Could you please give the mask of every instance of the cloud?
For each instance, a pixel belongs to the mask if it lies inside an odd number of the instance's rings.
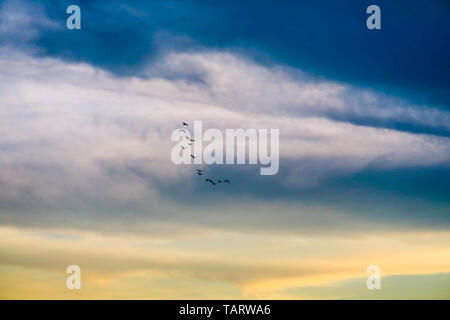
[[[325,117],[334,120],[377,127],[397,129],[405,131],[446,135],[450,133],[450,118],[448,113],[439,109],[420,105],[412,105],[404,100],[345,84],[327,80],[321,80],[305,73],[300,70],[277,65],[272,67],[268,67],[254,63],[243,56],[218,52],[206,52],[202,53],[180,53],[168,54],[155,64],[149,75],[156,75],[169,76],[176,79],[176,75],[189,79],[197,79],[191,87],[198,86],[206,92],[209,103],[215,103],[233,110],[244,110],[251,113],[266,114],[281,116]],[[201,83],[208,83],[204,88]]]
[[[62,28],[57,23],[51,20],[46,16],[44,7],[38,3],[31,3],[20,0],[16,1],[8,0],[2,3],[0,7],[0,44],[4,46],[9,46],[36,51],[38,49],[34,44],[35,41],[39,39],[42,33],[51,30],[57,30]]]
[[[177,52],[203,48],[224,50],[233,49],[247,54],[267,65],[280,63],[299,68],[320,76],[381,90],[402,97],[419,105],[434,105],[448,110],[450,98],[448,88],[450,80],[447,73],[440,71],[449,69],[449,48],[443,40],[449,38],[449,24],[446,13],[450,7],[446,1],[434,0],[428,6],[404,0],[394,2],[381,0],[377,3],[383,10],[392,14],[383,15],[382,29],[374,32],[365,27],[366,10],[367,6],[324,0],[313,3],[287,2],[282,6],[264,0],[257,6],[239,1],[228,1],[220,4],[213,2],[207,4],[194,1],[159,1],[126,3],[115,0],[104,2],[78,1],[82,11],[82,32],[70,32],[65,28],[66,8],[73,3],[68,0],[62,1],[41,0],[31,2],[7,1],[4,10],[11,17],[20,15],[33,22],[33,28],[40,36],[29,38],[27,46],[32,47],[41,54],[96,65],[122,75],[139,75],[147,59],[152,60],[168,52]],[[14,29],[17,35],[22,36],[27,29],[21,24]],[[48,28],[44,21],[56,23],[61,28]],[[7,37],[8,41],[14,41],[14,37]],[[404,8],[409,8],[406,15]]]
[[[73,297],[64,288],[66,266],[73,264],[79,265],[82,272],[82,290],[80,298],[102,298],[111,297],[121,292],[126,299],[156,297],[162,294],[172,298],[187,293],[178,284],[185,283],[187,288],[192,288],[196,284],[201,284],[206,293],[214,294],[216,289],[223,295],[228,291],[228,297],[262,298],[277,297],[315,297],[319,294],[332,295],[326,287],[333,283],[366,276],[365,271],[369,264],[379,264],[384,276],[417,274],[428,275],[446,271],[448,266],[448,249],[444,244],[448,242],[449,232],[386,234],[381,236],[374,235],[354,238],[337,238],[329,235],[297,236],[290,237],[265,235],[259,236],[234,233],[195,235],[188,239],[156,240],[146,235],[136,236],[103,236],[95,233],[64,229],[40,230],[0,227],[4,239],[0,244],[1,272],[0,293],[3,298],[11,297],[22,298],[40,289],[47,298],[55,298],[61,291],[63,297]],[[391,297],[394,293],[389,281],[383,282],[384,289],[378,298]],[[355,293],[362,293],[366,290],[364,281],[358,284],[351,283]],[[136,287],[136,281],[153,282],[152,290],[148,292],[148,286]],[[4,276],[12,273],[18,275],[18,283],[12,283]],[[316,292],[308,287],[313,285],[323,285],[322,292],[319,287]],[[344,290],[340,293],[345,295],[348,291]],[[204,283],[212,283],[207,288]],[[194,291],[195,297],[201,293]],[[386,253],[387,246],[391,250]]]
[[[0,230],[4,238],[0,244],[0,297],[26,298],[38,292],[47,297],[74,297],[57,286],[65,280],[64,267],[75,262],[83,266],[89,290],[81,298],[211,297],[192,290],[196,286],[228,298],[368,297],[358,283],[368,264],[380,264],[392,289],[381,298],[402,297],[405,286],[402,275],[426,288],[436,273],[448,272],[448,244],[450,155],[450,117],[447,109],[420,104],[348,83],[328,80],[292,66],[257,61],[247,50],[208,48],[181,33],[151,28],[134,33],[137,21],[162,19],[130,6],[84,3],[83,22],[93,32],[61,34],[65,16],[64,3],[53,6],[6,1],[0,7]],[[280,128],[280,172],[277,176],[261,177],[257,166],[208,166],[208,175],[231,177],[230,188],[212,188],[193,173],[193,166],[175,166],[170,159],[172,131],[183,121],[203,120],[204,128]],[[163,7],[176,18],[190,10],[188,4]],[[413,297],[443,297],[442,291],[418,293],[416,289],[405,289],[416,293]],[[106,14],[105,25],[97,25],[91,17],[99,11]],[[125,22],[114,30],[116,13],[123,14]],[[83,40],[87,47],[78,51],[67,48],[75,45]],[[117,41],[107,41],[111,27],[117,35]],[[9,281],[10,274],[23,276],[18,283]],[[155,288],[150,293],[144,283]]]
[[[392,299],[401,300],[426,299],[430,299],[434,300],[438,299],[447,300],[449,297],[449,286],[450,274],[446,273],[441,274],[425,275],[398,275],[382,277],[382,290],[368,290],[365,288],[366,278],[348,280],[323,286],[315,286],[292,288],[283,291],[280,296],[285,295],[285,299],[292,298],[327,299],[362,299],[366,300],[377,299],[383,299],[387,300]]]
[[[15,224],[70,226],[116,231],[128,216],[124,232],[145,231],[155,221],[174,221],[227,229],[268,230],[275,224],[280,230],[347,230],[346,224],[336,222],[350,220],[362,230],[366,230],[364,219],[370,218],[371,226],[377,226],[379,221],[398,223],[392,213],[407,208],[408,199],[394,198],[397,204],[389,205],[391,195],[383,195],[382,203],[375,197],[368,201],[375,207],[368,209],[362,201],[357,208],[348,209],[357,200],[345,194],[348,190],[333,191],[327,183],[331,180],[346,177],[368,169],[381,171],[408,168],[443,166],[449,161],[449,138],[360,125],[334,120],[328,116],[330,112],[346,114],[355,110],[368,117],[396,118],[399,113],[407,120],[418,114],[422,124],[429,127],[447,126],[448,113],[433,109],[439,116],[426,117],[427,112],[420,108],[399,106],[394,113],[377,112],[379,103],[386,101],[387,97],[343,84],[306,77],[301,71],[264,67],[233,53],[203,52],[168,55],[146,69],[147,78],[120,77],[86,64],[66,63],[58,59],[29,57],[22,54],[3,56],[0,61],[0,91],[2,96],[0,138],[0,173],[2,223]],[[203,120],[205,128],[280,128],[280,175],[263,180],[252,167],[210,167],[211,174],[230,175],[235,183],[231,189],[212,192],[193,175],[191,166],[174,166],[170,160],[171,143],[170,134],[182,121]],[[439,204],[426,199],[406,216],[404,212],[400,215],[403,226],[416,225],[446,227],[445,203]],[[264,207],[283,215],[282,223],[277,223]],[[363,201],[366,189],[351,190]],[[360,96],[365,96],[370,103],[366,110]],[[252,219],[267,216],[253,227]],[[199,197],[208,197],[203,202],[192,201]],[[432,213],[427,218],[421,213],[425,210]],[[194,73],[200,81],[192,81]],[[244,212],[250,219],[240,218]]]

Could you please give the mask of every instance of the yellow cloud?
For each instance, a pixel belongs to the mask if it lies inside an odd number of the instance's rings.
[[[366,277],[366,266],[373,264],[380,266],[383,276],[393,275],[446,273],[450,271],[450,232],[411,232],[372,234],[363,237],[293,236],[243,234],[239,233],[210,232],[185,239],[161,240],[157,241],[149,237],[115,236],[69,230],[54,230],[28,229],[2,226],[0,230],[2,237],[0,244],[0,298],[41,298],[45,299],[60,298],[126,298],[263,298],[286,298],[305,297],[300,295],[284,294],[283,290],[296,287],[321,286],[348,279]],[[72,264],[79,265],[82,271],[82,290],[72,290],[65,289],[66,267]]]

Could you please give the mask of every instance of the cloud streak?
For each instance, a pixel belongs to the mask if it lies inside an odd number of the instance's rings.
[[[102,286],[100,293],[120,284],[126,288],[131,285],[130,278],[144,278],[148,280],[171,279],[176,283],[201,281],[216,282],[235,289],[243,297],[252,298],[264,296],[269,297],[295,292],[296,288],[329,283],[364,276],[365,266],[374,261],[383,266],[384,275],[417,274],[429,275],[445,271],[448,266],[448,249],[444,244],[448,239],[448,233],[420,233],[392,234],[381,237],[375,236],[353,239],[342,239],[330,237],[290,237],[252,236],[233,233],[218,235],[197,236],[187,240],[154,241],[146,237],[134,237],[100,236],[94,233],[82,233],[68,230],[38,231],[1,227],[4,239],[0,245],[0,256],[3,266],[21,266],[29,270],[63,278],[66,265],[77,263],[85,273],[84,280],[87,287]],[[130,292],[125,298],[148,296],[147,288]],[[386,246],[396,248],[388,255],[385,251]],[[2,282],[3,286],[10,286],[9,282]]]
[[[375,104],[388,98],[342,84],[304,77],[300,70],[295,78],[292,71],[281,68],[269,69],[230,53],[205,52],[170,55],[147,69],[148,78],[117,77],[106,71],[84,64],[68,64],[56,59],[27,57],[21,55],[3,56],[0,62],[0,90],[3,102],[0,112],[2,123],[0,130],[0,156],[2,221],[8,223],[61,223],[74,213],[102,225],[108,219],[119,222],[122,215],[130,215],[134,220],[190,218],[183,211],[194,212],[199,207],[186,198],[189,208],[183,210],[183,201],[174,197],[181,192],[193,195],[209,194],[194,178],[189,166],[174,166],[170,160],[170,133],[183,120],[202,120],[208,127],[225,128],[280,128],[281,139],[280,144],[281,172],[269,182],[282,188],[295,199],[299,190],[326,187],[327,180],[351,175],[366,169],[385,170],[390,168],[429,167],[448,163],[450,152],[449,138],[445,137],[363,126],[334,120],[328,116],[331,110],[345,114],[355,109],[364,111],[366,107],[360,97],[365,95],[373,103],[367,107],[369,117],[376,113]],[[251,168],[227,168],[228,174],[245,176],[251,181],[256,181]],[[437,110],[441,123],[426,117],[419,117],[426,126],[446,125],[447,113]],[[266,197],[256,189],[243,191],[255,206]],[[297,212],[323,212],[318,203],[306,205],[296,202]],[[221,200],[214,194],[208,195],[218,201],[217,218],[228,212],[226,200],[232,193]],[[281,206],[287,222],[293,210],[280,202],[275,207]],[[399,107],[404,115],[427,112]],[[235,201],[231,208],[238,212],[250,212]],[[201,74],[202,81],[192,81],[194,73]],[[211,211],[205,201],[200,211]],[[345,210],[330,207],[328,211],[337,212]],[[71,221],[81,228],[85,224]],[[213,168],[209,170],[220,172],[221,168]],[[354,215],[355,224],[361,219]],[[380,117],[387,117],[382,109]]]

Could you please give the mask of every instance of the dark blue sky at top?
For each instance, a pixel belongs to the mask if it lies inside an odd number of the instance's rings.
[[[279,63],[300,68],[315,75],[375,89],[407,99],[411,102],[450,109],[450,18],[450,2],[445,0],[423,1],[400,0],[392,1],[341,0],[337,1],[322,0],[310,1],[192,1],[188,0],[178,1],[87,1],[81,0],[59,1],[44,0],[38,2],[44,6],[46,14],[54,21],[60,21],[62,28],[55,30],[41,30],[41,37],[35,41],[42,54],[56,56],[71,60],[84,61],[106,68],[118,74],[139,74],[141,66],[165,50],[186,50],[210,48],[239,50],[266,64]],[[79,4],[82,12],[82,31],[68,31],[65,27],[66,9],[69,4]],[[366,25],[366,7],[376,3],[381,9],[381,30],[367,30]]]

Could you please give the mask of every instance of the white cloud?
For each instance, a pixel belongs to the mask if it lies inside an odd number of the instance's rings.
[[[10,45],[30,45],[30,42],[39,38],[41,30],[46,29],[57,29],[61,27],[55,22],[49,19],[46,15],[42,6],[37,3],[22,1],[24,0],[6,0],[0,6],[0,39],[4,39]]]
[[[361,126],[329,119],[325,115],[330,111],[365,110],[364,100],[369,103],[368,114],[376,114],[375,102],[387,99],[343,84],[308,78],[298,71],[299,76],[293,77],[293,70],[263,67],[238,56],[227,53],[170,53],[148,69],[149,78],[119,77],[86,64],[72,64],[55,59],[26,57],[22,55],[2,56],[0,60],[0,151],[0,185],[2,189],[1,202],[10,209],[17,207],[26,212],[36,210],[87,211],[92,207],[93,212],[146,212],[160,216],[167,212],[176,216],[179,209],[160,197],[162,191],[181,186],[189,191],[193,169],[188,166],[174,166],[170,160],[170,133],[184,121],[202,120],[205,127],[228,128],[280,128],[281,170],[285,164],[291,174],[284,183],[289,188],[320,183],[321,177],[331,172],[352,173],[376,161],[381,166],[428,166],[448,161],[450,157],[449,138]],[[428,113],[399,106],[388,116],[384,108],[381,117],[394,117],[398,114]],[[305,158],[311,163],[307,169],[299,164]],[[201,74],[201,81],[193,81],[193,73]],[[169,71],[180,77],[164,78]],[[438,118],[448,119],[448,115],[441,111]],[[433,121],[423,116],[422,121],[435,125]]]

